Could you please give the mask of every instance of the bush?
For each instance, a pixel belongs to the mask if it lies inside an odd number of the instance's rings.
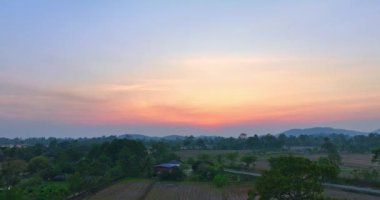
[[[214,177],[213,182],[217,187],[222,187],[227,185],[228,181],[228,179],[225,175],[221,174],[218,174]]]
[[[256,191],[252,189],[251,188],[248,192],[248,199],[246,200],[255,200],[258,195]]]
[[[73,193],[78,192],[85,188],[85,182],[80,173],[77,172],[69,176],[67,180],[69,185],[69,190]]]

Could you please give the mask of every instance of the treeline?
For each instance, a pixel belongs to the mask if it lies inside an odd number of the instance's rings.
[[[56,141],[60,142],[69,141],[75,141],[88,144],[100,143],[108,141],[111,141],[118,138],[117,136],[102,136],[104,137],[100,137],[86,138],[87,137],[74,139],[72,138],[59,138],[51,137],[47,138],[43,137],[38,137],[24,138],[26,139],[20,138],[13,138],[13,139],[1,137],[0,140],[0,145],[3,146],[12,146],[17,145],[24,146],[40,144],[47,145],[51,143],[49,142]]]
[[[170,148],[175,150],[186,149],[204,149],[227,150],[274,150],[287,149],[295,147],[298,148],[302,147],[307,148],[318,147],[324,143],[325,138],[329,138],[334,144],[336,144],[341,152],[362,153],[367,153],[380,146],[380,134],[372,133],[367,135],[349,136],[341,134],[319,135],[311,135],[289,136],[284,135],[284,134],[276,136],[269,134],[259,136],[257,135],[252,136],[245,139],[241,139],[233,137],[201,137],[187,136],[183,139],[171,140],[140,140],[145,146],[149,147],[158,142],[163,142],[170,146]],[[109,142],[119,138],[116,136],[110,136],[106,137],[89,138],[69,139],[47,138],[34,138],[22,139],[18,138],[12,139],[4,138],[0,138],[0,145],[7,146],[12,146],[16,145],[23,146],[28,146],[37,144],[44,145],[48,145],[52,142],[78,142],[84,145],[88,145],[99,144],[105,142]]]
[[[61,141],[52,139],[48,145],[38,144],[32,146],[20,147],[2,147],[0,150],[0,199],[26,199],[31,200],[36,199],[40,200],[49,199],[65,199],[69,196],[82,192],[98,188],[121,178],[128,177],[151,177],[153,164],[165,160],[178,158],[171,150],[162,143],[152,144],[149,149],[140,141],[121,139],[113,139],[115,140],[98,143],[91,143],[82,141],[74,140]]]
[[[295,148],[307,148],[311,149],[320,147],[324,143],[326,138],[327,138],[338,147],[339,151],[343,152],[358,153],[368,153],[380,146],[380,134],[372,133],[368,135],[350,136],[340,134],[320,135],[311,135],[289,136],[283,135],[276,136],[268,134],[261,136],[256,135],[242,139],[231,137],[227,138],[221,137],[207,137],[203,138],[190,136],[185,137],[185,139],[180,141],[167,141],[173,148],[182,149],[204,149],[227,150],[277,150]]]

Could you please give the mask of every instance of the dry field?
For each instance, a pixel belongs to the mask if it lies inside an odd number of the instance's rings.
[[[191,182],[177,182],[173,183],[167,182],[158,182],[154,183],[150,181],[138,180],[135,181],[121,182],[107,188],[99,192],[93,196],[86,199],[91,200],[246,200],[249,189],[253,188],[253,186],[248,184],[243,184],[231,185],[224,188],[223,189],[217,188],[211,184],[207,183]],[[371,200],[380,199],[380,197],[337,190],[328,188],[324,191],[326,196],[340,198],[350,200]]]
[[[342,168],[350,170],[352,169],[365,168],[375,168],[380,170],[380,165],[376,163],[371,163],[372,154],[342,154]],[[217,155],[235,152],[237,152],[233,150],[183,150],[176,153],[184,160],[185,160],[191,157],[196,158],[197,155],[202,154],[208,154],[212,157]],[[269,153],[265,154],[258,155],[258,159],[256,162],[256,170],[259,171],[265,170],[269,168],[269,164],[267,160],[272,156],[284,154],[282,153]],[[320,156],[327,156],[322,154],[306,154],[294,153],[293,155],[303,156],[309,158],[313,160],[317,160]],[[241,154],[252,152],[249,150],[238,151]]]
[[[325,189],[324,194],[326,196],[337,198],[340,198],[350,200],[379,200],[380,198],[380,197],[373,196],[371,195],[363,194],[348,192],[340,190],[329,189]]]
[[[164,182],[158,182],[154,183],[150,181],[141,180],[121,182],[111,186],[95,194],[91,197],[85,200],[246,200],[248,191],[253,186],[244,185],[229,186],[223,189],[217,188],[211,184],[207,183],[191,182],[180,182],[176,183]]]
[[[179,183],[167,183],[158,182],[154,186],[147,196],[146,196],[145,200],[223,200],[223,194],[221,190],[212,186],[212,185],[204,183],[189,183],[185,182]]]
[[[86,199],[87,200],[139,200],[143,198],[146,192],[148,192],[148,191],[150,187],[153,182],[148,180],[132,180],[134,181],[128,180],[130,181],[123,181],[115,184],[107,188],[102,190],[95,194],[91,197]]]

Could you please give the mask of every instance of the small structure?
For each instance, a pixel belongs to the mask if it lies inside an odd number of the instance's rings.
[[[245,133],[241,133],[238,138],[241,139],[247,139],[247,134]]]
[[[181,162],[176,160],[171,160],[173,161],[170,161],[166,163],[162,163],[154,166],[154,174],[157,175],[161,174],[164,171],[170,171],[175,168],[179,168],[181,164]]]

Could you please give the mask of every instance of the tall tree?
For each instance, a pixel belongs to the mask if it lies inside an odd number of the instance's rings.
[[[248,153],[248,154],[243,155],[241,159],[241,161],[245,163],[245,168],[248,169],[250,168],[253,163],[254,166],[255,161],[256,163],[257,157],[255,155],[251,154]]]
[[[337,175],[336,168],[332,165],[328,166],[319,164],[306,158],[289,156],[282,156],[269,159],[271,169],[264,172],[262,176],[257,181],[256,187],[261,199],[266,200],[272,199],[283,200],[310,200],[318,198],[323,191],[322,182],[331,176]]]
[[[233,153],[228,153],[224,156],[230,161],[230,166],[233,167],[235,167],[236,161],[238,160],[239,156],[239,152],[231,152]]]
[[[324,141],[325,142],[321,145],[321,149],[325,151],[327,153],[327,157],[333,164],[337,165],[337,166],[341,164],[341,157],[339,153],[338,148],[336,145],[331,142],[329,138],[325,138]]]

